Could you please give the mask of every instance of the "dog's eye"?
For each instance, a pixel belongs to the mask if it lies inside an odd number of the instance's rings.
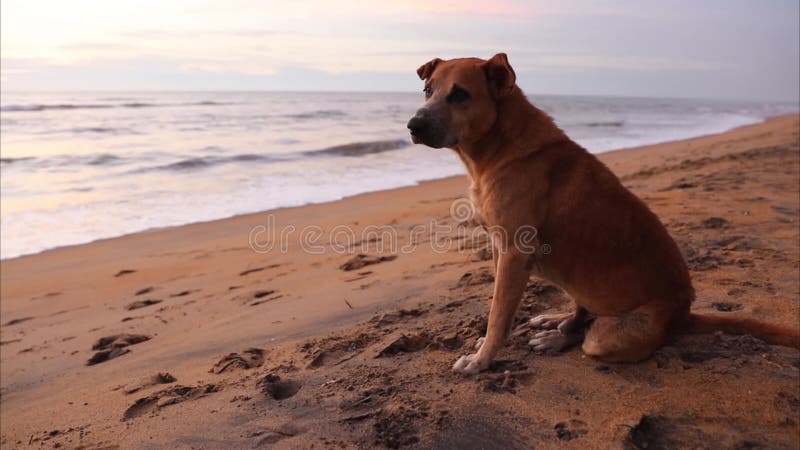
[[[432,94],[432,90],[431,86],[428,85],[423,88],[423,91],[426,97],[426,98],[431,96]]]
[[[468,92],[462,88],[456,85],[451,91],[448,95],[446,99],[448,103],[461,103],[466,101],[470,99],[470,96]]]

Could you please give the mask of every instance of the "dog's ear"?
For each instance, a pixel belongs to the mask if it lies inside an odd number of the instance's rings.
[[[424,64],[417,69],[417,74],[421,80],[427,80],[432,74],[435,68],[442,60],[439,58],[435,58],[430,61]]]
[[[510,65],[506,53],[498,53],[484,63],[483,68],[492,91],[497,97],[501,97],[510,94],[514,88],[516,80],[516,76],[514,70]]]

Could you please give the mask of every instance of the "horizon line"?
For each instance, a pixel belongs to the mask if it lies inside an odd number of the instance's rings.
[[[0,89],[0,94],[17,93],[31,94],[36,93],[40,94],[55,93],[104,93],[117,92],[140,93],[285,93],[310,94],[417,94],[422,92],[406,90],[383,90],[333,89],[299,90],[293,89],[188,89],[173,88],[173,89],[45,89]],[[667,100],[697,100],[743,102],[759,102],[792,103],[800,107],[800,97],[793,99],[755,98],[705,97],[675,96],[657,96],[591,93],[533,93],[525,91],[526,97],[537,96],[591,97],[604,97],[638,99]]]

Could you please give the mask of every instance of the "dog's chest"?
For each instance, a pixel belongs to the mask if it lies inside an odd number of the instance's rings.
[[[469,198],[473,208],[476,215],[480,216],[480,207],[481,203],[480,192],[480,188],[473,182],[469,190]]]
[[[492,225],[486,221],[488,218],[484,215],[487,211],[486,204],[486,191],[480,187],[481,186],[473,181],[469,189],[469,197],[473,210],[473,216],[476,221],[482,225]]]

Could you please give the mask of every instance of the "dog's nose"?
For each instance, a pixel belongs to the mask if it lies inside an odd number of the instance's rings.
[[[420,136],[424,134],[428,126],[428,122],[423,118],[418,115],[416,115],[410,119],[407,126],[410,131],[412,135]]]

